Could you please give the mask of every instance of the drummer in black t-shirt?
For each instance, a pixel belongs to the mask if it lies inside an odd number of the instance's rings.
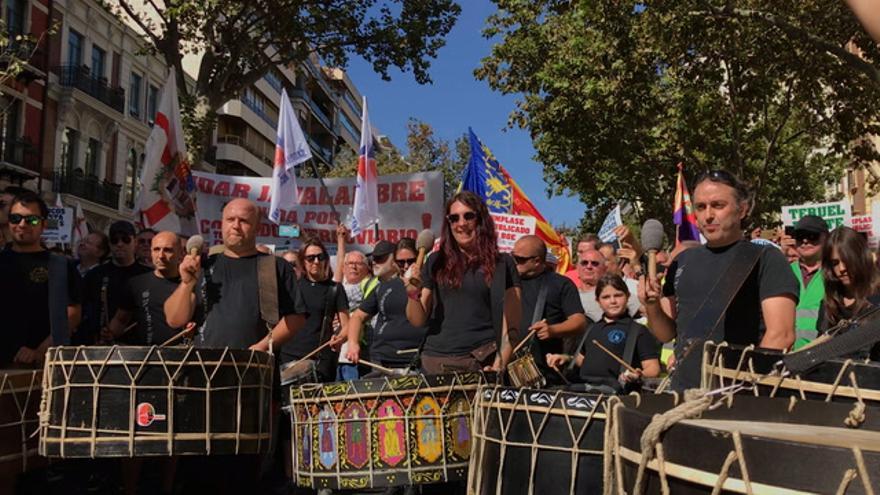
[[[304,323],[303,311],[295,306],[295,290],[293,270],[282,258],[274,258],[277,284],[278,322],[269,334],[266,323],[261,319],[259,299],[258,258],[269,255],[260,253],[256,247],[256,236],[260,226],[259,211],[254,203],[246,199],[238,198],[229,202],[223,210],[222,229],[224,252],[208,258],[202,275],[201,254],[187,254],[179,266],[180,283],[164,304],[166,323],[173,328],[181,328],[193,319],[197,307],[195,290],[198,285],[204,302],[205,319],[195,340],[200,347],[269,350],[270,337],[276,347],[290,340]]]
[[[323,381],[334,381],[336,374],[336,365],[338,353],[338,347],[344,340],[344,334],[332,335],[332,320],[338,317],[343,329],[348,325],[348,301],[345,290],[340,283],[334,282],[329,269],[329,255],[324,245],[318,239],[306,239],[301,246],[299,258],[303,263],[303,277],[297,280],[297,306],[309,315],[295,339],[282,346],[280,351],[281,363],[288,363],[302,358],[330,339],[331,345],[337,349],[326,348],[317,355],[319,379]]]
[[[574,358],[579,370],[577,381],[600,391],[617,393],[634,390],[642,377],[651,378],[658,377],[660,370],[660,344],[650,333],[647,328],[633,320],[629,315],[628,308],[629,288],[619,275],[605,275],[597,283],[595,292],[597,301],[603,312],[601,319],[590,325],[583,344]],[[571,356],[560,354],[546,354],[547,364],[557,369],[572,360]],[[621,365],[605,351],[598,347],[594,340],[635,369],[636,373],[626,370],[621,370]],[[626,356],[627,342],[634,338],[631,357]]]
[[[348,359],[355,363],[359,362],[361,348],[360,344],[361,332],[365,321],[374,315],[378,316],[370,341],[370,360],[391,369],[405,369],[411,364],[413,355],[398,352],[419,347],[424,338],[426,329],[422,327],[414,327],[406,318],[407,295],[403,281],[397,276],[415,263],[417,255],[413,239],[403,239],[397,246],[386,240],[378,241],[371,254],[374,275],[379,278],[380,283],[367,297],[351,316],[347,333],[348,343]]]
[[[183,251],[178,235],[168,230],[154,235],[151,240],[150,253],[152,265],[156,268],[151,272],[133,277],[126,282],[119,309],[107,328],[107,332],[102,335],[106,341],[118,341],[133,345],[160,345],[178,333],[180,329],[170,327],[166,322],[164,311],[165,302],[180,284],[179,265],[183,257]],[[194,321],[200,321],[200,306],[198,299]],[[124,331],[133,318],[137,324],[135,328]]]
[[[405,280],[408,297],[407,318],[416,327],[428,325],[429,330],[422,354],[422,367],[427,374],[439,374],[452,371],[473,371],[484,369],[499,371],[507,367],[512,351],[511,339],[520,337],[517,327],[521,319],[519,278],[511,257],[498,252],[494,222],[484,202],[471,191],[462,191],[451,198],[446,205],[439,251],[430,256],[424,270],[413,270],[414,276]],[[498,280],[497,290],[492,290],[494,280]],[[503,301],[503,311],[492,311],[496,307],[501,307]]]

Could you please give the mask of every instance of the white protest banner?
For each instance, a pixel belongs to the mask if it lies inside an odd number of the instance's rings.
[[[808,215],[815,215],[824,219],[827,223],[830,230],[842,225],[849,225],[851,214],[850,202],[847,200],[833,202],[810,204],[784,206],[782,209],[782,221],[784,226],[792,226],[802,217]]]
[[[58,244],[62,243],[67,244],[71,243],[72,237],[72,230],[74,219],[73,208],[67,207],[62,208],[54,207],[49,207],[49,213],[46,227],[42,235],[43,241]]]
[[[622,225],[621,210],[619,203],[606,217],[598,233],[599,238],[604,242],[609,243],[617,240],[617,235],[613,232],[616,227]]]
[[[512,251],[514,245],[517,240],[523,236],[536,234],[536,217],[507,214],[491,213],[495,224],[497,239],[497,244],[501,252],[508,252]]]
[[[416,238],[422,229],[430,229],[439,237],[444,209],[442,172],[424,172],[411,174],[379,176],[378,192],[381,217],[377,239],[375,229],[370,228],[353,238],[350,247],[369,252],[376,241],[383,239],[395,242],[402,237]],[[335,252],[337,216],[332,213],[331,202],[342,222],[346,224],[352,208],[356,178],[324,178],[327,190],[323,189],[317,179],[297,178],[299,203],[290,209],[280,209],[278,225],[264,220],[258,234],[257,243],[275,245],[278,250],[299,246],[299,241],[279,235],[279,225],[299,225],[301,232],[300,239],[311,236],[317,238]],[[234,198],[247,198],[255,202],[265,217],[270,205],[271,178],[244,177],[195,172],[193,176],[196,184],[201,234],[211,246],[222,243],[221,227],[222,207]]]

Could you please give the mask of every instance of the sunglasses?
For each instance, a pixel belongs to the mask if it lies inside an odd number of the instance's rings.
[[[516,264],[519,265],[527,263],[530,259],[537,258],[537,256],[522,256],[512,255],[513,258]]]
[[[119,243],[120,241],[125,244],[129,244],[132,240],[132,236],[130,235],[116,235],[110,237],[110,243],[115,245]]]
[[[318,254],[308,255],[304,256],[305,261],[309,262],[310,263],[315,263],[321,261],[325,261],[330,257],[325,253],[320,253]]]
[[[417,258],[408,258],[406,259],[399,259],[395,260],[395,262],[400,268],[404,268],[415,263],[416,259]]]
[[[466,222],[470,222],[475,220],[477,217],[477,213],[470,211],[463,214],[464,215],[455,214],[451,214],[447,215],[447,219],[450,224],[457,224],[462,216]]]
[[[37,226],[43,221],[43,217],[36,215],[32,215],[10,214],[8,217],[10,225],[18,225],[23,219],[27,225],[32,226]]]
[[[590,260],[581,260],[579,263],[580,266],[585,267],[590,266],[594,267],[598,267],[604,264],[600,261]]]
[[[821,238],[821,234],[817,233],[800,233],[795,236],[795,240],[797,244],[803,244],[805,241],[811,244],[816,245]]]

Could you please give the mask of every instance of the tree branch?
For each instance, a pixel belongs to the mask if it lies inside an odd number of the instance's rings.
[[[810,33],[782,18],[773,14],[754,10],[733,8],[729,6],[721,8],[707,6],[705,11],[692,11],[689,15],[728,18],[736,18],[753,20],[778,29],[789,35],[800,39],[836,57],[843,62],[867,76],[875,84],[880,85],[880,71],[875,66],[849,51],[843,46],[837,45]]]
[[[157,49],[161,49],[162,39],[154,33],[134,10],[128,2],[127,0],[119,0],[120,7],[125,11],[129,18],[133,20],[145,33],[150,39]]]

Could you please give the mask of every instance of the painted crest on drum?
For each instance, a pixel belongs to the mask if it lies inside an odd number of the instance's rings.
[[[136,422],[138,426],[145,427],[151,426],[154,421],[164,421],[167,416],[160,414],[156,414],[154,406],[151,403],[145,402],[143,403],[139,403],[136,408]]]
[[[302,446],[302,448],[296,449],[300,464],[304,469],[308,470],[311,466],[312,446],[312,431],[307,422],[308,420],[308,415],[305,408],[299,408],[298,413],[300,426],[299,427],[299,434],[300,436],[298,444]]]
[[[337,459],[337,438],[335,417],[332,408],[326,404],[318,415],[318,446],[317,451],[320,464],[328,469],[332,468],[335,464]]]
[[[383,421],[378,421],[378,453],[380,460],[390,466],[395,466],[401,462],[405,457],[406,453],[404,423],[403,419],[404,413],[400,405],[394,399],[389,399],[380,404],[377,416]]]
[[[343,412],[342,417],[345,422],[342,442],[346,456],[347,463],[357,468],[361,468],[365,466],[369,460],[368,447],[368,434],[366,422],[367,412],[361,404],[356,402],[347,406]]]
[[[442,446],[440,416],[440,407],[434,398],[428,396],[423,398],[416,404],[416,417],[426,417],[429,419],[416,419],[417,451],[419,457],[430,463],[436,462],[442,455]]]
[[[470,422],[470,404],[466,399],[460,398],[453,402],[449,410],[450,417],[448,421],[450,431],[451,445],[451,449],[454,455],[465,460],[469,457],[471,445]]]

